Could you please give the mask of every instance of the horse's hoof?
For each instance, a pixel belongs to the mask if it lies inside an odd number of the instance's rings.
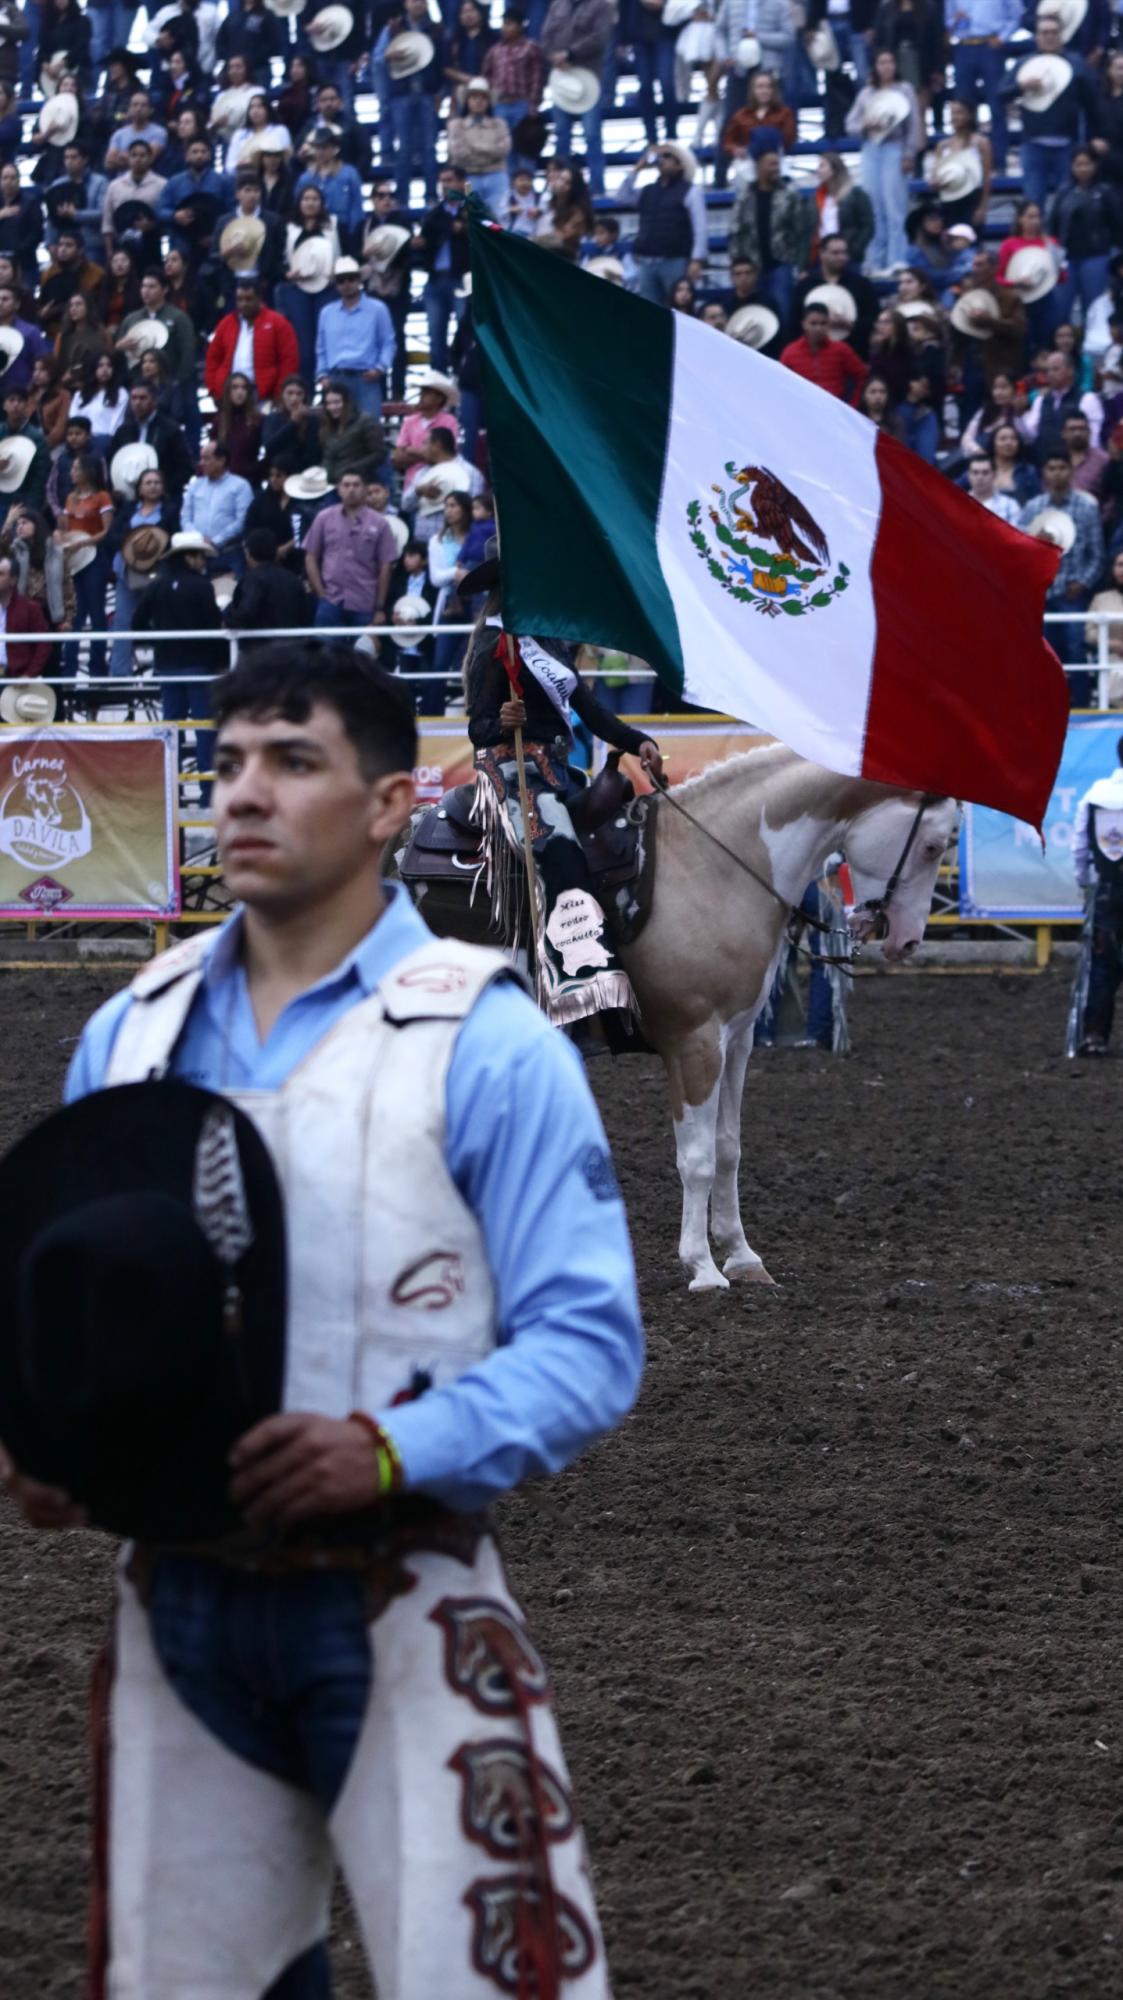
[[[729,1289],[729,1280],[720,1273],[714,1265],[710,1268],[696,1275],[690,1280],[688,1289],[692,1292],[698,1292],[713,1289]]]
[[[743,1283],[757,1283],[771,1286],[775,1284],[761,1261],[757,1259],[748,1260],[734,1255],[725,1260],[722,1268],[727,1278]]]

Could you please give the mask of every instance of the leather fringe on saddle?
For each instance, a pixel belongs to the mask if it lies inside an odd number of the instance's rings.
[[[626,973],[617,963],[577,976],[567,976],[546,936],[550,915],[546,878],[550,860],[536,852],[533,927],[532,969],[536,1001],[552,1022],[560,1028],[611,1009],[636,1016],[634,996]],[[501,800],[487,770],[479,769],[470,820],[480,829],[484,860],[480,866],[490,903],[492,924],[507,947],[531,951],[526,921],[528,899],[520,828],[513,819],[520,810],[517,799]],[[605,921],[606,956],[612,954]],[[532,809],[537,812],[538,796],[532,796]],[[590,904],[595,903],[591,890],[586,892]]]

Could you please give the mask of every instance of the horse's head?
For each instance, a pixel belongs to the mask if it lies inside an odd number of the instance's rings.
[[[939,798],[924,808],[909,844],[920,801],[917,794],[894,794],[859,813],[846,831],[845,850],[855,893],[855,907],[851,919],[851,933],[856,943],[880,936],[886,958],[895,963],[913,951],[923,938],[940,862],[954,831],[959,806],[954,799]],[[888,899],[885,893],[899,867],[899,873]]]

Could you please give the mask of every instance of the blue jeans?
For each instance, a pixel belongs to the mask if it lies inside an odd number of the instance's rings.
[[[1083,307],[1085,316],[1093,303],[1107,288],[1111,254],[1069,260],[1068,304],[1074,298],[1079,298]]]
[[[515,130],[525,117],[529,115],[529,103],[525,100],[508,102],[495,102],[494,107],[495,114],[503,119],[513,137]],[[537,165],[532,159],[519,153],[514,144],[507,160],[507,169],[509,174],[513,174],[521,164],[533,168]]]
[[[75,627],[80,630],[88,625],[93,630],[104,629],[106,625],[106,596],[108,573],[104,552],[99,550],[94,560],[73,577],[76,603]],[[88,665],[88,671],[92,677],[103,676],[106,670],[106,642],[91,640]]]
[[[473,173],[470,177],[471,189],[498,222],[504,220],[510,184],[506,167],[484,173]]]
[[[469,464],[474,464],[482,417],[481,398],[476,390],[461,388],[459,412],[462,435],[462,454]]]
[[[362,371],[342,370],[331,370],[332,379],[340,381],[347,389],[360,413],[381,417],[384,391],[384,379],[364,381]]]
[[[758,289],[761,301],[770,304],[780,319],[782,331],[788,327],[791,317],[794,294],[794,274],[792,266],[785,264],[778,264],[762,276]]]
[[[1044,210],[1049,195],[1069,186],[1071,158],[1075,149],[1074,142],[1067,141],[1059,144],[1046,143],[1022,137],[1021,154],[1025,200],[1035,202]]]
[[[655,110],[655,84],[659,84],[666,138],[674,138],[677,133],[678,105],[675,90],[675,50],[673,37],[661,35],[658,41],[634,44],[635,69],[639,85],[638,104],[647,140],[653,144],[658,138]]]
[[[352,611],[325,598],[317,598],[313,622],[318,627],[345,626],[357,629],[365,629],[371,622],[373,607],[371,612]]]
[[[1006,64],[1005,49],[980,45],[966,46],[960,43],[953,50],[954,89],[956,98],[974,108],[981,102],[989,107],[991,120],[989,136],[993,151],[995,172],[1004,170],[1008,142],[1005,101],[999,96],[999,85],[1004,75]]]
[[[399,194],[404,204],[408,202],[411,167],[416,165],[422,173],[427,200],[434,201],[436,196],[437,162],[436,158],[437,118],[432,99],[426,94],[390,96],[384,108],[389,122],[393,152],[393,170]]]
[[[447,367],[449,343],[448,338],[449,319],[454,313],[458,323],[465,308],[465,301],[455,296],[459,281],[449,270],[432,273],[421,297],[426,315],[429,335],[429,362],[434,371],[443,372]]]
[[[95,73],[103,68],[109,52],[113,47],[127,47],[136,10],[124,0],[94,0],[88,9],[91,30],[90,41],[90,56],[91,66]],[[34,46],[34,34],[29,45]]]
[[[908,192],[903,166],[904,146],[900,140],[887,140],[880,143],[866,141],[861,148],[861,185],[869,197],[874,211],[874,235],[867,254],[866,269],[874,271],[887,269],[906,260],[907,242],[905,232]]]
[[[275,307],[292,325],[297,337],[300,367],[299,372],[307,384],[312,385],[316,378],[315,355],[319,319],[324,307],[332,298],[331,287],[326,287],[319,293],[306,293],[298,285],[283,281],[276,287]]]
[[[590,111],[578,117],[573,117],[555,107],[552,114],[555,134],[556,155],[563,158],[572,157],[572,140],[575,126],[580,124],[584,136],[585,150],[584,164],[591,194],[604,195],[604,159],[602,130],[606,92],[602,84],[601,97]]]
[[[177,1695],[228,1749],[254,1766],[311,1794],[328,1816],[342,1789],[370,1699],[371,1661],[363,1588],[359,1578],[338,1572],[275,1579],[239,1573],[203,1559],[168,1555],[160,1557],[153,1575],[149,1612],[153,1645]],[[270,1989],[264,2000],[328,2000],[331,1978],[323,1945],[302,1956]]]
[[[643,257],[634,259],[636,276],[634,288],[637,295],[657,305],[670,306],[677,282],[686,274],[688,260],[684,257],[674,258]]]
[[[205,721],[210,718],[212,705],[211,680],[182,679],[172,676],[164,680],[161,689],[161,705],[163,720],[176,722]],[[195,757],[197,771],[209,771],[212,767],[216,731],[212,729],[197,729]],[[212,787],[210,780],[200,780],[200,806],[209,806]],[[182,771],[186,731],[178,733],[178,765]]]

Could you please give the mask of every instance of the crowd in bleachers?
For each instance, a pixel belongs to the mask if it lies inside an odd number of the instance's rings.
[[[426,629],[472,615],[456,588],[493,531],[479,365],[472,328],[465,197],[474,193],[501,224],[655,302],[695,316],[845,398],[1009,522],[1058,542],[1064,554],[1048,607],[1070,614],[1050,635],[1070,666],[1095,657],[1088,610],[1123,606],[1123,35],[1105,0],[934,0],[532,0],[501,12],[474,1],[371,0],[316,6],[316,0],[181,0],[146,16],[115,0],[0,0],[0,646],[8,675],[58,672],[51,633],[112,630],[82,653],[82,673],[125,676],[175,611],[200,640],[163,649],[162,672],[202,671],[224,629],[303,621],[365,629],[416,686],[422,707],[439,711],[461,641]],[[42,633],[42,647],[6,647],[3,631]],[[1091,674],[1073,673],[1073,701],[1089,697]]]

